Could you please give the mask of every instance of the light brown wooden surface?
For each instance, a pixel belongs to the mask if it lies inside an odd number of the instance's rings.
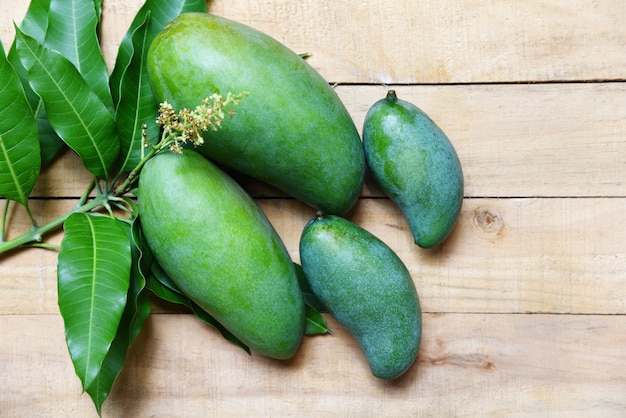
[[[626,3],[609,0],[512,1],[370,1],[210,0],[209,11],[260,28],[298,52],[311,52],[310,63],[335,86],[360,130],[367,108],[393,86],[400,96],[420,106],[445,130],[457,149],[466,175],[466,198],[456,231],[441,247],[427,252],[413,246],[403,217],[370,180],[349,217],[387,242],[407,264],[414,278],[425,314],[423,340],[417,364],[397,383],[383,383],[371,377],[359,348],[331,317],[332,336],[306,337],[296,358],[285,363],[245,354],[182,310],[155,300],[153,313],[134,347],[103,411],[105,417],[339,416],[344,417],[626,417],[626,84]],[[0,417],[97,417],[89,396],[82,394],[66,348],[56,298],[56,252],[30,248],[0,258],[0,358],[5,366],[0,374]],[[42,223],[69,211],[90,180],[77,158],[69,152],[45,170],[34,191],[33,214]],[[245,182],[245,187],[255,196],[285,242],[294,260],[299,260],[297,239],[314,210],[256,182]],[[103,51],[111,68],[117,47],[141,1],[104,0]],[[0,0],[0,38],[7,49],[13,37],[12,20],[19,22],[29,2]],[[29,228],[29,222],[21,209],[11,204],[9,238]],[[61,231],[47,238],[52,243],[61,242]]]
[[[480,85],[394,86],[399,96],[417,104],[435,120],[453,141],[463,165],[465,181],[465,196],[470,197],[621,197],[626,189],[626,167],[624,163],[626,128],[623,123],[626,118],[626,87],[625,83],[602,83],[516,84]],[[33,193],[35,197],[56,196],[81,196],[91,176],[82,166],[79,159],[70,157],[57,160],[45,170]],[[337,92],[351,112],[357,127],[361,130],[367,108],[385,95],[388,87],[368,85],[348,86],[336,86]],[[383,195],[369,180],[363,193],[366,197]],[[275,191],[256,185],[250,185],[254,194],[276,196]]]
[[[424,317],[424,339],[418,364],[395,383],[384,383],[372,377],[358,348],[344,331],[331,320],[335,333],[332,337],[306,338],[296,358],[286,364],[243,353],[189,315],[152,315],[132,350],[103,415],[109,417],[255,417],[310,416],[373,417],[456,416],[523,417],[531,416],[596,417],[623,416],[624,386],[620,365],[625,363],[626,325],[621,316],[469,314],[429,314]],[[90,399],[82,395],[64,344],[62,320],[56,315],[0,316],[0,326],[3,332],[0,348],[6,363],[3,373],[14,377],[2,387],[3,416],[87,417],[94,416]]]

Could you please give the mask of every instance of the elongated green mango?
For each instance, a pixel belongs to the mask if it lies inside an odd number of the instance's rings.
[[[442,242],[449,234],[455,226],[462,206],[464,187],[464,182],[461,164],[453,145],[443,131],[424,112],[414,105],[406,101],[398,99],[395,91],[390,90],[385,98],[373,104],[366,114],[363,131],[363,141],[367,163],[375,180],[389,197],[400,208],[407,220],[416,244],[424,248],[431,248]]]
[[[338,215],[353,207],[361,192],[365,171],[365,161],[361,139],[350,115],[333,89],[304,59],[271,37],[245,25],[205,13],[187,13],[179,16],[156,37],[148,52],[148,73],[156,96],[162,101],[168,100],[176,108],[193,108],[212,93],[249,93],[237,107],[231,120],[218,131],[205,133],[205,144],[198,150],[220,164],[270,184],[320,210]]]
[[[290,358],[296,352],[304,332],[304,306],[294,265],[280,238],[262,211],[237,183],[207,159],[191,149],[185,149],[182,155],[167,152],[159,154],[149,160],[140,174],[138,190],[138,201],[141,224],[148,244],[159,264],[183,292],[249,347],[263,355],[280,359]]]
[[[319,214],[304,227],[300,242],[301,267],[313,292],[335,318],[355,339],[362,349],[373,374],[382,379],[394,379],[404,374],[415,361],[421,340],[421,312],[418,296],[412,279],[406,267],[393,250],[373,234],[342,217]]]

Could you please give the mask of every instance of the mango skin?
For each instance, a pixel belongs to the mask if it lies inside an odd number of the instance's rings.
[[[441,243],[450,233],[456,224],[462,207],[464,188],[464,180],[461,164],[455,149],[447,136],[428,115],[411,103],[397,98],[395,91],[390,90],[385,98],[378,101],[371,106],[365,117],[363,132],[363,142],[367,163],[374,179],[395,204],[400,208],[407,220],[416,244],[423,248],[431,248]]]
[[[245,25],[205,13],[187,13],[179,16],[156,37],[148,52],[147,65],[152,87],[160,101],[168,100],[177,109],[183,107],[193,108],[212,93],[249,93],[235,109],[235,115],[218,131],[205,134],[205,145],[198,150],[218,163],[267,183],[304,202],[327,213],[340,214],[349,210],[356,202],[362,189],[366,168],[361,139],[350,115],[333,89],[304,59],[271,37]]]
[[[183,292],[253,350],[268,357],[283,359],[291,358],[296,352],[304,333],[304,306],[293,263],[280,238],[261,210],[239,185],[207,159],[191,149],[186,149],[182,155],[167,152],[156,155],[147,162],[140,175],[138,190],[138,201],[141,224],[148,244],[159,264]]]
[[[420,346],[422,325],[420,304],[413,280],[406,267],[393,250],[370,232],[339,216],[318,214],[315,218],[309,221],[303,231],[300,242],[301,266],[313,292],[335,318],[355,339],[362,349],[374,376],[388,380],[397,378],[406,372],[415,361]]]

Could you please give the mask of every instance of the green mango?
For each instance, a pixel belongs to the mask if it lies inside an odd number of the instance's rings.
[[[147,60],[148,73],[154,92],[160,101],[168,101],[176,108],[192,108],[215,92],[225,95],[230,92],[234,94],[247,93],[230,120],[218,131],[205,133],[205,144],[197,150],[217,163],[272,185],[286,193],[326,213],[340,214],[350,209],[356,202],[362,189],[366,166],[361,139],[351,117],[332,87],[300,56],[269,36],[245,25],[205,13],[186,13],[179,16],[157,35],[149,49]]]
[[[452,231],[458,219],[462,205],[464,189],[464,181],[462,169],[458,156],[452,144],[446,135],[429,116],[413,104],[398,98],[394,90],[390,90],[385,98],[378,101],[371,106],[366,115],[363,130],[363,142],[367,163],[374,179],[395,204],[400,208],[407,220],[416,244],[423,248],[431,248],[442,242]]]
[[[182,155],[169,152],[160,153],[148,161],[141,172],[138,187],[138,203],[141,223],[147,243],[159,264],[183,292],[250,348],[263,355],[279,359],[287,359],[295,354],[303,336],[305,323],[304,306],[295,267],[281,239],[263,212],[249,195],[229,176],[203,156],[191,149],[185,149]]]
[[[374,376],[383,379],[395,379],[407,371],[416,359],[421,339],[421,308],[414,283],[406,267],[393,250],[373,234],[342,217],[319,214],[307,223],[302,233],[299,249],[302,269],[312,291],[335,318],[355,339],[362,349]]]

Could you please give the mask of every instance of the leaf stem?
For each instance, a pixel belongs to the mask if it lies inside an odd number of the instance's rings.
[[[33,228],[36,228],[37,226],[37,222],[34,217],[30,208],[30,200],[28,200],[24,206],[25,209],[28,215],[31,222]]]
[[[129,191],[132,187],[138,176],[141,170],[148,160],[158,153],[162,149],[159,147],[153,147],[142,159],[138,164],[129,174],[124,181],[117,186],[113,191],[113,195],[118,197],[123,195]]]
[[[109,196],[103,194],[97,196],[92,200],[81,205],[77,205],[74,209],[46,224],[38,227],[34,227],[29,231],[13,239],[4,242],[0,242],[0,254],[4,253],[22,246],[29,245],[42,246],[41,242],[43,238],[43,236],[61,226],[69,216],[75,213],[86,213],[108,202]]]
[[[81,197],[77,206],[81,206],[84,205],[88,198],[90,193],[93,191],[97,184],[97,179],[95,176],[91,181],[89,185],[81,196]]]
[[[8,208],[10,203],[10,199],[6,199],[5,202],[2,218],[0,221],[0,243],[4,243],[6,222],[8,215]]]
[[[42,226],[36,226],[33,218],[27,207],[30,217],[33,222],[33,228],[29,231],[15,238],[8,241],[0,240],[0,254],[27,245],[48,248],[54,248],[41,242],[44,235],[62,226],[66,219],[71,215],[75,213],[85,213],[102,206],[106,207],[109,212],[111,210],[108,204],[109,200],[117,198],[130,190],[146,162],[157,153],[164,148],[164,145],[172,141],[165,137],[158,145],[151,148],[151,149],[140,162],[129,174],[125,181],[115,188],[111,195],[102,192],[98,186],[98,195],[92,201],[87,201],[90,194],[99,184],[96,178],[93,179],[81,197],[77,205],[69,212]],[[4,238],[4,221],[7,215],[9,201],[5,206],[2,227],[2,235],[0,238]]]
[[[141,171],[145,164],[154,156],[158,153],[167,148],[169,148],[174,141],[177,135],[177,132],[168,132],[164,131],[159,141],[156,145],[146,144],[151,150],[146,154],[142,151],[142,158],[137,165],[129,173],[125,180],[121,183],[113,190],[112,195],[115,197],[121,197],[130,190],[131,190]]]
[[[45,249],[56,250],[56,251],[60,250],[60,245],[56,244],[40,243],[34,243],[30,245],[32,246],[31,247],[41,248]]]

